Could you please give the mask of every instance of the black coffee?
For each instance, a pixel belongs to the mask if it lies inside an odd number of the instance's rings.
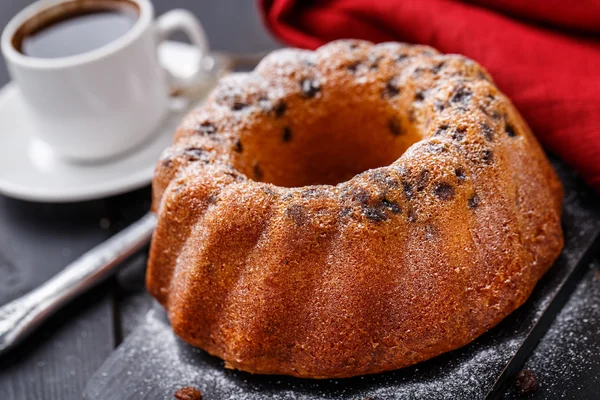
[[[85,8],[81,7],[67,10],[62,14],[56,13],[46,21],[41,21],[27,31],[27,23],[23,27],[20,37],[16,37],[15,45],[20,52],[33,57],[44,58],[60,58],[85,53],[99,48],[112,42],[121,37],[132,28],[138,17],[137,9],[125,1],[105,1],[99,0],[97,5],[93,8]],[[114,6],[102,8],[102,4]]]

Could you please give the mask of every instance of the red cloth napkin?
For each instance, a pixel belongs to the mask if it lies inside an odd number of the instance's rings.
[[[259,0],[264,20],[273,33],[291,45],[313,49],[330,40],[342,38],[360,38],[376,42],[389,41],[400,41],[430,45],[446,53],[461,53],[477,61],[488,70],[501,90],[511,98],[543,145],[577,170],[589,184],[600,190],[600,0],[473,0],[469,2],[446,0]]]

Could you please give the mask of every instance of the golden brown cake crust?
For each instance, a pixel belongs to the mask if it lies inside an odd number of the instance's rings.
[[[148,289],[166,309],[174,330],[183,340],[225,360],[226,366],[250,372],[316,378],[345,377],[380,372],[408,366],[467,344],[499,322],[526,300],[536,283],[557,257],[563,244],[560,220],[563,189],[534,136],[509,100],[499,92],[483,67],[459,55],[443,55],[431,48],[395,43],[374,44],[355,40],[333,42],[313,52],[287,49],[271,53],[252,73],[231,75],[223,80],[205,105],[188,116],[177,132],[174,145],[165,152],[155,171],[153,207],[159,218],[152,243],[147,276]]]

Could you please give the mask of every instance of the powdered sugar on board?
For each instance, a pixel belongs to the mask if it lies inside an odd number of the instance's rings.
[[[177,389],[188,386],[197,387],[207,399],[247,400],[262,399],[359,399],[370,397],[377,399],[415,398],[454,399],[466,396],[483,397],[485,388],[480,384],[485,381],[491,382],[496,376],[496,372],[512,355],[520,343],[519,339],[493,340],[473,352],[467,347],[456,352],[412,368],[390,373],[343,380],[331,380],[323,381],[295,379],[277,376],[263,377],[225,369],[221,361],[183,343],[172,332],[161,310],[157,307],[147,314],[146,323],[132,334],[96,375],[86,389],[86,399],[155,399],[170,398]]]
[[[574,399],[597,398],[600,391],[600,263],[596,260],[590,267],[586,275],[579,285],[542,340],[525,364],[523,368],[534,372],[537,378],[538,390],[529,398],[542,399],[552,398],[559,399],[563,398]],[[518,398],[515,387],[511,387],[506,396],[507,399]]]
[[[565,185],[565,204],[564,211],[565,249],[555,264],[540,282],[527,303],[490,331],[469,345],[413,367],[387,373],[341,380],[307,380],[276,376],[254,376],[246,373],[224,369],[221,361],[182,342],[174,336],[159,306],[149,313],[144,324],[135,330],[104,364],[87,385],[84,396],[89,399],[171,399],[176,390],[190,385],[201,390],[205,399],[239,399],[243,400],[266,399],[349,399],[358,400],[368,398],[375,400],[400,399],[435,399],[482,398],[488,392],[503,369],[519,349],[527,335],[551,302],[561,284],[572,272],[600,229],[600,220],[597,210],[598,198],[564,167],[556,162],[555,166]]]

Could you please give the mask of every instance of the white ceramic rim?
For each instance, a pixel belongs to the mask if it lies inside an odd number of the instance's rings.
[[[150,0],[128,0],[138,5],[139,10],[139,16],[133,27],[121,37],[110,43],[88,52],[71,56],[58,58],[40,58],[28,56],[21,53],[13,46],[12,41],[13,36],[20,27],[24,23],[42,10],[54,7],[60,4],[70,2],[74,0],[39,0],[22,10],[11,19],[4,30],[0,39],[2,52],[9,62],[24,67],[34,69],[57,69],[68,68],[94,62],[119,51],[127,47],[141,36],[145,30],[149,28],[153,21],[154,15],[154,9]]]

